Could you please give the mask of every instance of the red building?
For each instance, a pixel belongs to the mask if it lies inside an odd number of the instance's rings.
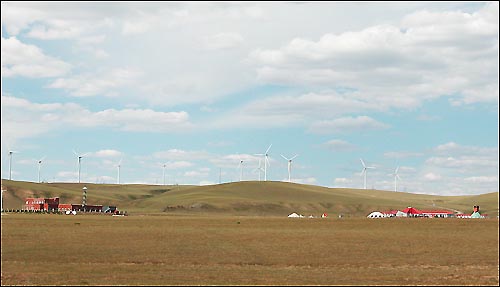
[[[102,212],[103,206],[101,205],[92,205],[72,204],[59,204],[59,197],[54,198],[26,198],[25,203],[25,210],[38,211],[72,211],[95,212]]]
[[[58,210],[59,202],[59,197],[54,197],[56,198],[26,198],[25,205],[25,210],[44,211],[56,211]]]

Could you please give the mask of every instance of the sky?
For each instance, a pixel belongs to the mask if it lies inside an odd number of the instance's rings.
[[[80,182],[115,184],[183,184],[204,185],[250,180],[288,181],[288,158],[298,155],[291,163],[291,182],[339,188],[365,188],[362,160],[367,165],[366,188],[433,195],[473,195],[499,191],[498,135],[498,65],[499,61],[498,36],[499,15],[498,2],[32,2],[1,1],[2,34],[1,167],[2,179],[39,182],[72,182]],[[262,155],[270,145],[265,175]],[[400,178],[395,186],[395,170]],[[77,154],[82,155],[80,169]]]

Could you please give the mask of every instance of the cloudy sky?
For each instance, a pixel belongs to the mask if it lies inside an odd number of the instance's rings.
[[[40,180],[50,182],[78,182],[78,159],[73,150],[83,155],[80,174],[82,182],[117,183],[120,162],[120,183],[175,184],[207,184],[264,178],[264,173],[258,169],[261,156],[271,144],[267,180],[288,181],[287,161],[283,158],[298,155],[292,162],[292,182],[332,187],[364,188],[361,159],[368,165],[367,188],[394,190],[394,171],[399,166],[398,192],[450,195],[479,194],[498,191],[498,61],[498,2],[265,2],[256,3],[204,2],[66,2],[1,2],[2,42],[2,91],[1,110],[2,178],[37,182],[40,166]],[[18,152],[12,154],[11,175],[8,154],[10,150]]]

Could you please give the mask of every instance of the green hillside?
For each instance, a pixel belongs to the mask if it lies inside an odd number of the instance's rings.
[[[38,183],[2,180],[2,187],[4,191],[4,209],[21,209],[26,197],[60,197],[60,203],[81,203],[83,186],[87,187],[87,204],[115,205],[121,210],[133,214],[143,214],[162,213],[167,214],[204,212],[237,215],[286,215],[295,212],[307,215],[311,214],[317,216],[325,212],[332,215],[342,214],[346,216],[365,216],[374,210],[405,209],[408,205],[420,209],[444,209],[470,213],[474,205],[480,205],[481,213],[498,216],[498,192],[479,195],[463,196],[438,196],[376,190],[332,188],[283,182],[247,181],[205,186],[135,185],[58,183]]]

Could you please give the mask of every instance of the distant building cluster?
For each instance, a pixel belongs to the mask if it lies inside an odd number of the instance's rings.
[[[402,210],[376,211],[371,213],[366,217],[371,218],[378,218],[401,217],[415,217],[438,218],[484,218],[488,216],[486,214],[482,215],[479,212],[479,206],[474,206],[474,212],[471,214],[461,214],[463,213],[455,214],[454,212],[447,210],[419,210],[412,207],[408,207]]]
[[[117,212],[116,206],[91,205],[75,204],[67,204],[59,202],[59,197],[52,198],[26,198],[25,201],[24,210],[31,211],[59,212],[72,211],[84,212],[113,213]]]

